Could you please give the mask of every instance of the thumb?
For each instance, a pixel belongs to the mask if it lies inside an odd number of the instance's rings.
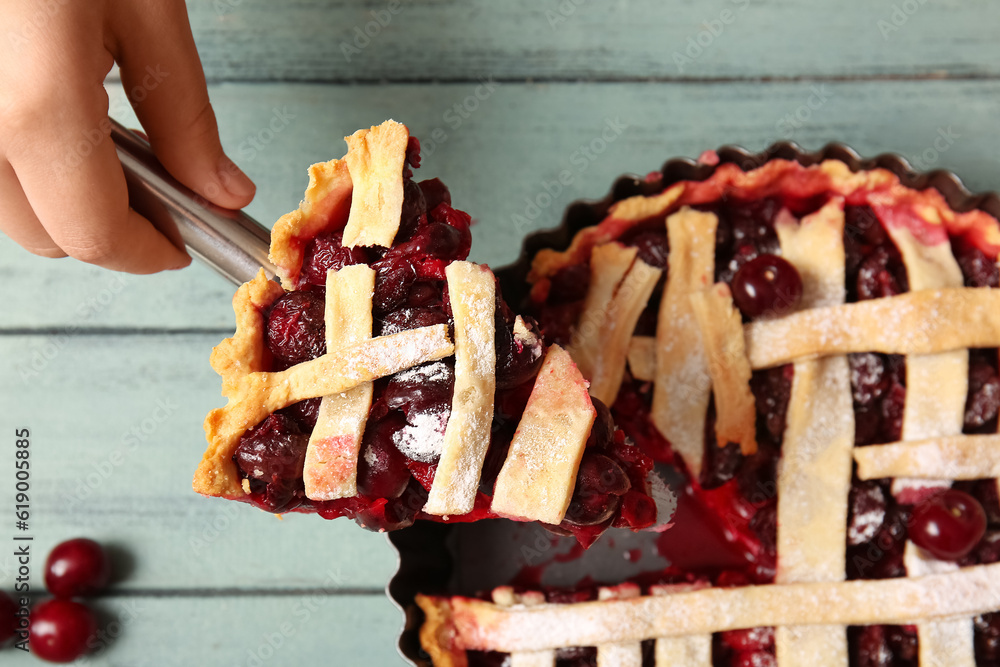
[[[219,137],[217,120],[210,102],[204,74],[188,21],[185,3],[180,1],[158,2],[128,0],[122,2],[113,27],[117,41],[116,58],[119,62],[122,82],[138,117],[149,137],[152,148],[166,169],[180,181],[214,204],[231,209],[244,208],[254,197],[255,185],[223,151]]]

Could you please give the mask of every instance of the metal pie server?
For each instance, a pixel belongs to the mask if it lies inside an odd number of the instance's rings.
[[[112,119],[111,134],[125,174],[131,207],[149,220],[178,247],[186,248],[189,254],[211,267],[234,284],[238,285],[254,278],[262,267],[270,279],[275,277],[275,268],[268,259],[270,231],[244,212],[219,208],[198,195],[172,177],[158,161],[146,140]]]

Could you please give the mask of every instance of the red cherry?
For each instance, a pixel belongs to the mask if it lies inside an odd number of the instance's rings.
[[[981,504],[969,494],[954,489],[950,489],[926,499],[915,506],[909,530],[909,538],[917,545],[929,552],[938,559],[954,561],[968,554],[982,538],[986,530],[987,520],[985,512]]]
[[[43,601],[32,607],[29,628],[29,639],[31,650],[38,657],[49,662],[64,663],[71,662],[84,654],[88,648],[88,644],[96,634],[97,630],[96,618],[91,610],[82,604],[74,601],[56,598]]]
[[[406,465],[407,458],[396,448],[394,435],[406,425],[405,417],[399,412],[393,411],[385,418],[369,424],[364,433],[357,473],[357,486],[359,494],[371,498],[381,498],[392,499],[400,497],[406,489],[412,476]]]
[[[737,653],[732,662],[732,667],[776,667],[777,663],[774,655],[766,651],[749,651],[747,652],[741,652]]]
[[[84,538],[78,538],[61,543],[54,548],[47,559],[45,570],[45,582],[49,592],[58,597],[65,598],[90,595],[101,591],[108,583],[111,572],[110,560],[102,547],[95,541]]]
[[[296,291],[286,293],[273,303],[267,315],[267,328],[265,334],[265,342],[271,353],[287,366],[295,365],[326,354],[325,324],[325,304],[323,295],[309,291]]]
[[[774,629],[770,627],[760,627],[748,629],[728,631],[721,633],[721,639],[723,643],[732,649],[739,652],[746,652],[765,651],[774,646]]]
[[[17,613],[19,608],[15,601],[5,593],[0,592],[0,646],[11,638],[16,634],[18,622]]]
[[[633,530],[638,530],[652,526],[656,521],[657,509],[654,501],[643,493],[633,489],[629,491],[623,496],[622,501],[620,516],[615,523],[615,527],[627,527]]]
[[[738,270],[732,281],[732,291],[734,302],[744,315],[754,319],[764,314],[783,315],[795,310],[801,298],[803,289],[800,275],[793,265],[781,257],[770,254],[763,254],[749,261]]]

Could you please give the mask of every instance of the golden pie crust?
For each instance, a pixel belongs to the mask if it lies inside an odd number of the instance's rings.
[[[684,207],[666,218],[668,244],[671,249],[670,260],[673,270],[667,272],[665,287],[658,315],[656,337],[644,344],[634,337],[629,349],[629,361],[632,373],[638,379],[655,381],[652,403],[651,418],[657,429],[673,442],[691,470],[698,474],[702,468],[704,427],[712,389],[712,383],[706,349],[691,301],[691,295],[709,288],[713,282],[715,258],[715,239],[718,220],[716,215]]]
[[[424,511],[436,515],[466,514],[473,509],[485,457],[489,446],[494,409],[496,356],[494,338],[495,278],[487,268],[468,262],[454,262],[445,268],[455,325],[455,383],[453,404],[446,428],[441,456]]]
[[[306,497],[315,500],[333,500],[357,495],[357,467],[362,439],[372,401],[374,389],[372,382],[366,382],[345,392],[324,396],[321,401],[316,425],[310,435],[304,463],[303,476]],[[325,331],[328,350],[369,340],[372,333],[372,304],[375,282],[375,271],[366,265],[353,265],[328,273],[326,286]]]
[[[343,245],[392,246],[400,224],[409,133],[404,125],[390,121],[348,137],[346,157],[310,167],[310,184],[298,209],[282,217],[274,228],[270,255],[284,286],[268,281],[263,273],[238,289],[234,302],[237,332],[213,350],[212,366],[222,377],[226,405],[209,413],[204,424],[209,445],[194,477],[194,490],[206,495],[247,500],[250,483],[240,478],[233,457],[242,436],[275,411],[309,398],[321,398],[317,423],[309,438],[303,470],[305,496],[311,501],[331,501],[358,496],[358,465],[373,394],[373,381],[425,363],[454,356],[455,384],[441,449],[423,512],[445,518],[464,515],[475,509],[484,461],[491,441],[496,389],[496,278],[487,267],[464,261],[452,261],[444,269],[454,324],[454,341],[446,323],[373,338],[373,302],[376,274],[367,264],[351,265],[327,274],[325,297],[326,354],[278,372],[266,372],[264,314],[280,296],[301,286],[301,268],[307,243],[326,230],[343,226]],[[562,521],[573,494],[580,461],[596,413],[587,393],[587,384],[566,352],[554,346],[545,360],[517,429],[490,508],[495,513],[558,524]],[[542,347],[523,319],[517,317],[513,331],[516,343],[541,351]],[[620,383],[632,326],[618,333],[617,372]],[[633,267],[634,251],[622,274],[656,281],[640,262]],[[613,308],[617,305],[627,288],[610,295]]]
[[[492,509],[500,515],[557,524],[563,520],[573,494],[577,473],[596,413],[587,390],[587,383],[568,353],[554,344],[545,359],[511,444],[509,453],[495,484]]]
[[[716,429],[717,443],[721,446],[731,442],[738,443],[745,456],[756,452],[756,410],[753,396],[750,389],[751,369],[747,359],[740,315],[733,303],[730,288],[725,283],[718,283],[710,288],[689,294],[692,310],[701,333],[717,408]]]
[[[426,616],[422,636],[426,638],[425,649],[453,653],[468,650],[488,650],[514,653],[577,646],[595,646],[657,638],[696,636],[731,630],[773,626],[909,624],[919,619],[946,619],[972,616],[1000,609],[1000,563],[965,568],[941,574],[878,580],[760,585],[731,588],[708,588],[620,600],[504,607],[478,599],[417,595],[416,601]],[[432,644],[443,637],[447,643]]]

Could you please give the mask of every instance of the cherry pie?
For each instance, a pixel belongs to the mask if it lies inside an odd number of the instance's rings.
[[[411,170],[419,166],[419,144],[402,124],[387,122],[349,137],[346,158],[313,166],[302,206],[275,223],[270,254],[283,284],[269,281],[263,273],[239,288],[233,300],[238,330],[213,351],[212,366],[221,376],[227,405],[208,414],[205,425],[209,446],[194,478],[194,489],[203,494],[247,502],[270,512],[315,512],[328,519],[346,516],[371,529],[390,530],[410,525],[417,517],[443,521],[469,521],[500,516],[542,522],[589,545],[610,525],[638,529],[654,526],[657,507],[647,491],[653,462],[616,429],[607,407],[588,396],[586,380],[560,345],[543,346],[533,320],[513,315],[488,268],[465,261],[471,246],[470,216],[452,207],[449,191],[437,179],[415,183]]]
[[[620,427],[651,457],[687,471],[690,493],[706,505],[744,553],[746,565],[719,571],[668,569],[656,580],[576,591],[496,589],[488,599],[418,595],[425,617],[420,640],[435,665],[685,665],[1000,666],[1000,464],[998,348],[1000,344],[1000,225],[984,211],[956,212],[936,190],[912,191],[887,169],[852,172],[845,163],[831,159],[811,166],[776,158],[751,171],[723,163],[706,180],[679,182],[654,194],[617,201],[604,220],[577,233],[567,249],[538,251],[532,264],[530,306],[546,343],[565,347]]]

